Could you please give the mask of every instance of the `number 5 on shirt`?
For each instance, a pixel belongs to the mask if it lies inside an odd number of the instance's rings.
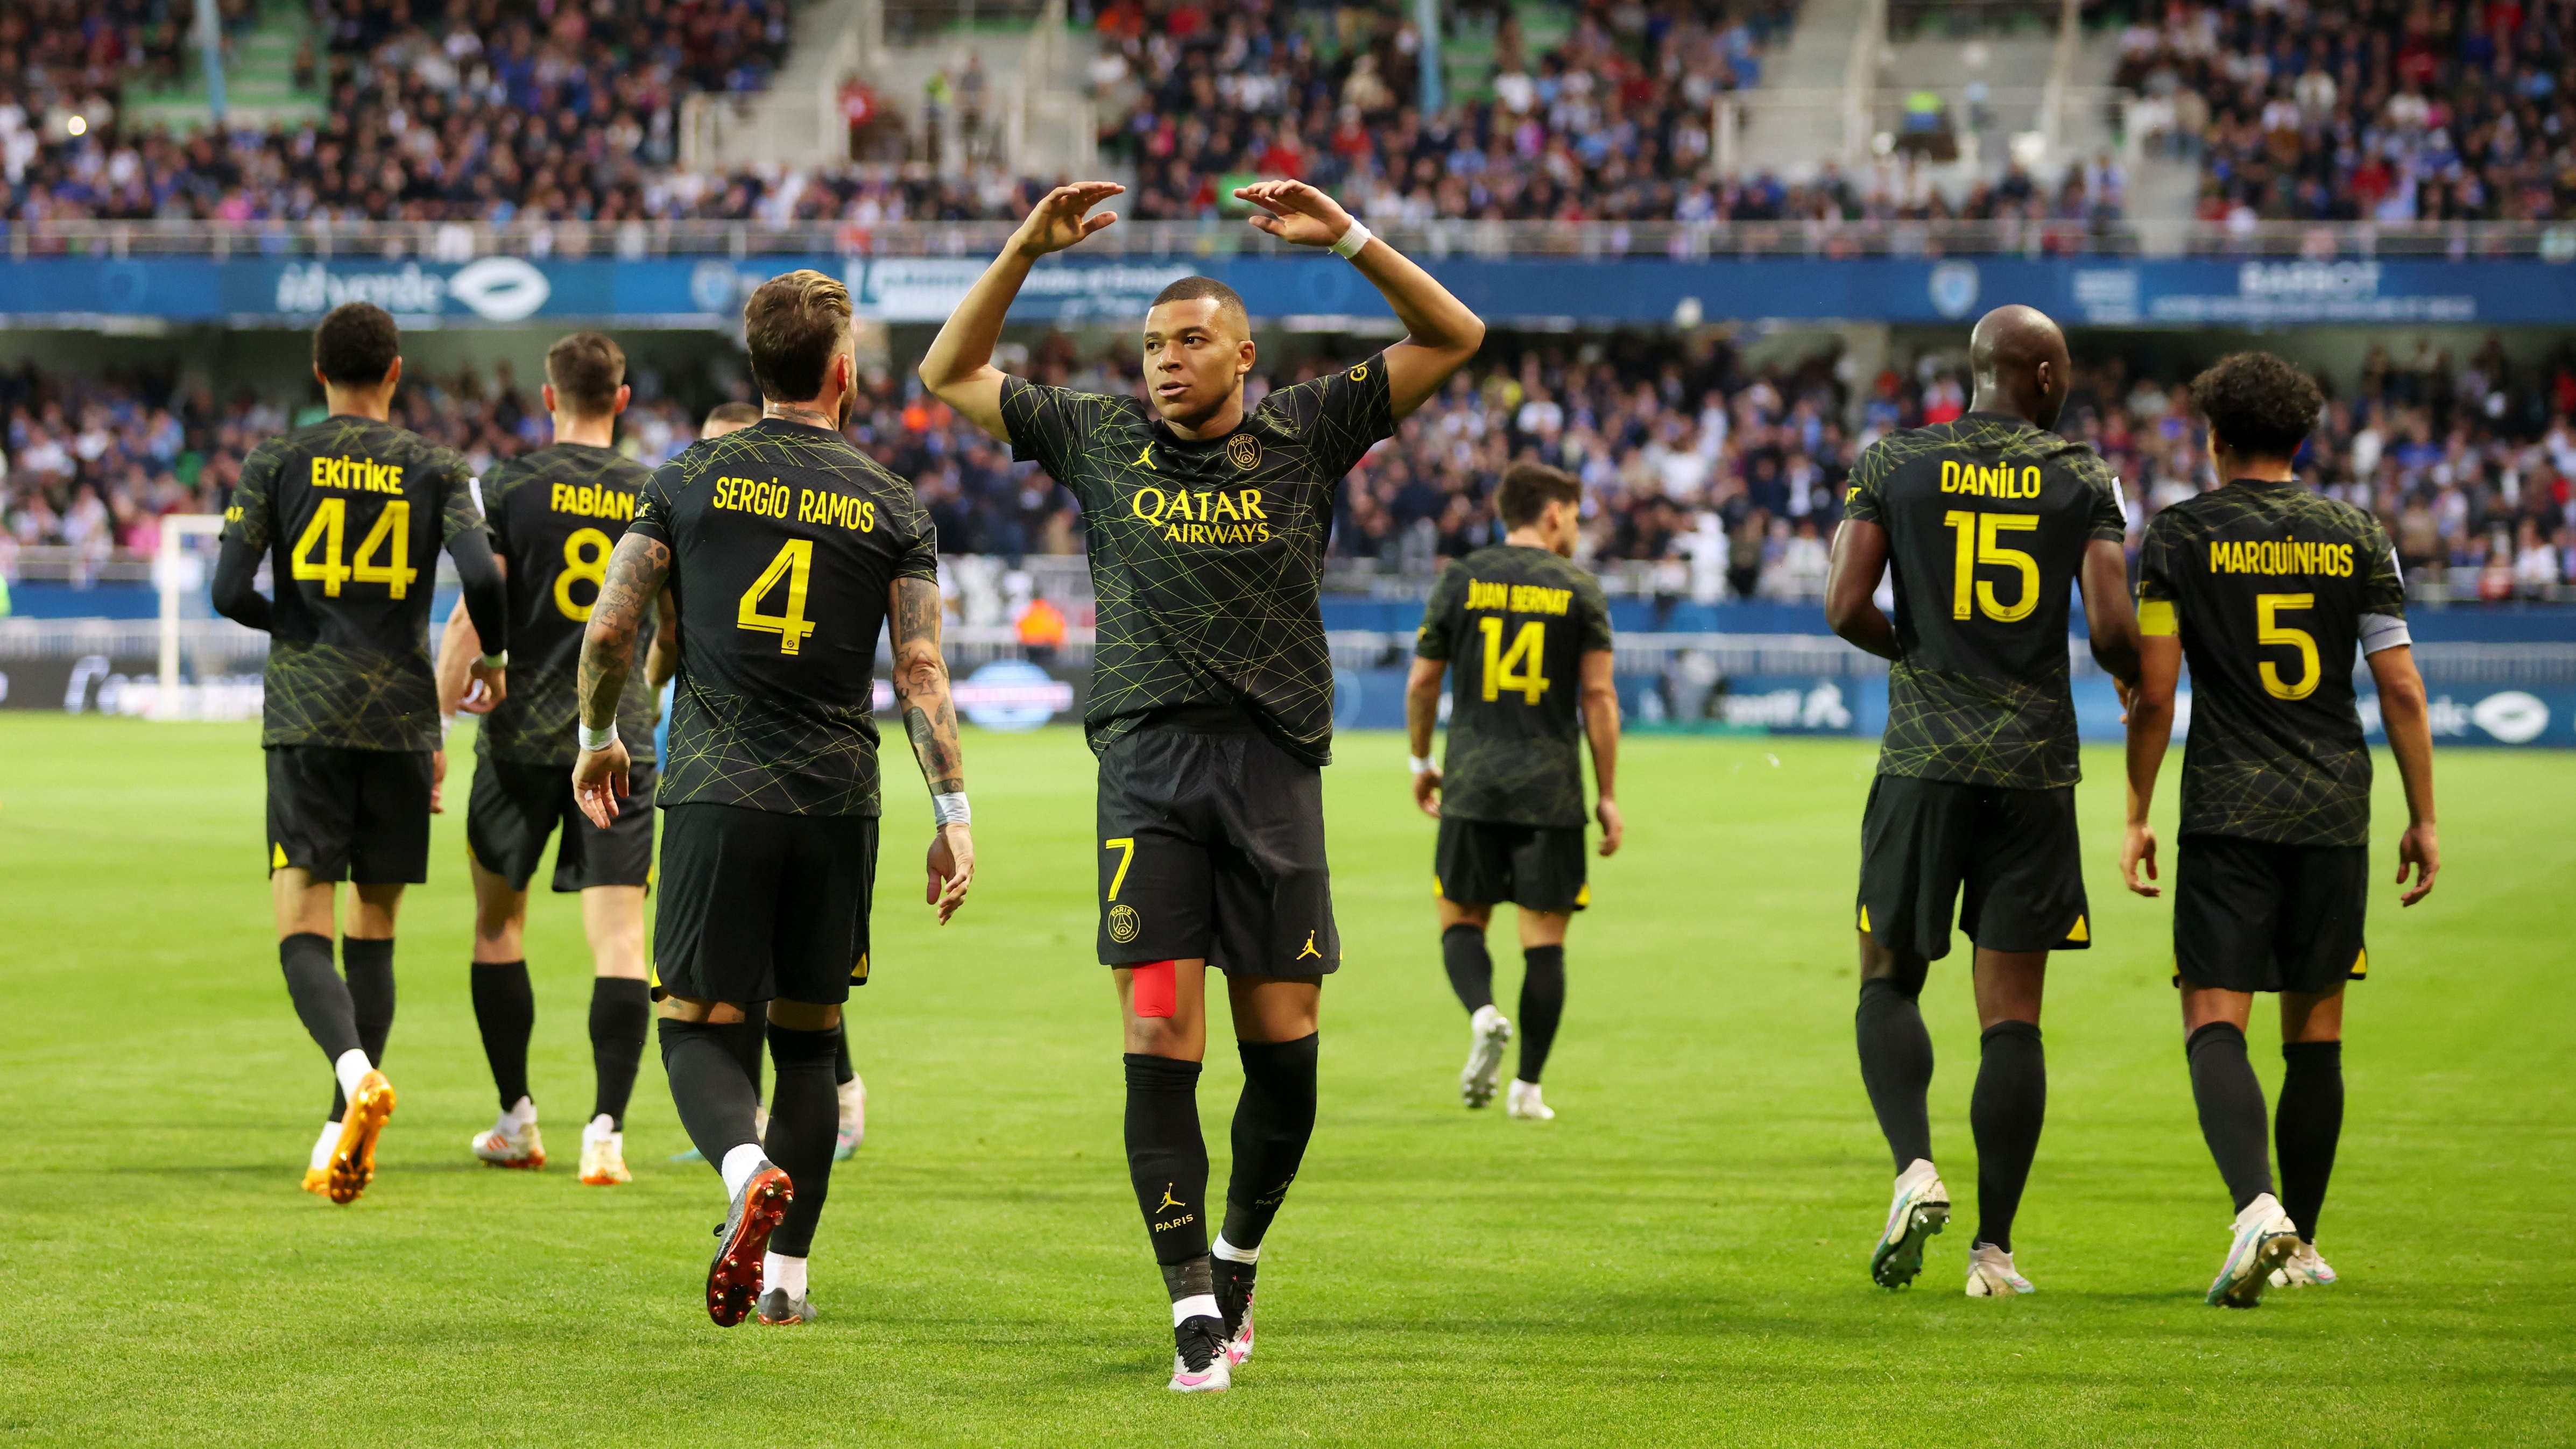
[[[739,600],[737,622],[739,629],[779,634],[781,654],[797,655],[802,641],[817,627],[803,617],[812,566],[812,540],[790,539]],[[783,579],[787,587],[783,611],[774,615],[761,612],[762,602]]]

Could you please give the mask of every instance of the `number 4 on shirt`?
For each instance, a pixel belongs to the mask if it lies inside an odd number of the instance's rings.
[[[796,655],[804,638],[817,627],[803,616],[812,567],[812,540],[790,539],[739,600],[737,622],[739,629],[779,634],[781,654]],[[784,579],[787,593],[783,610],[775,615],[762,613],[761,603]]]
[[[418,571],[408,566],[409,501],[397,499],[386,502],[353,557],[343,562],[342,549],[346,527],[347,499],[323,499],[290,554],[290,577],[299,581],[320,581],[327,597],[339,598],[344,583],[385,583],[392,599],[403,600]]]

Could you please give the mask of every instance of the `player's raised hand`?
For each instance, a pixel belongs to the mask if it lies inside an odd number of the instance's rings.
[[[1352,223],[1349,213],[1328,194],[1304,182],[1292,180],[1264,181],[1234,190],[1233,196],[1263,209],[1249,219],[1252,226],[1295,245],[1326,247],[1341,239]]]
[[[2405,885],[2412,867],[2417,883],[2401,897],[2401,907],[2410,907],[2429,895],[2439,869],[2439,853],[2435,828],[2430,822],[2410,826],[2401,837],[2399,845],[2399,864],[2395,878],[2396,884]]]
[[[937,828],[927,854],[925,902],[938,908],[938,922],[943,925],[962,906],[971,885],[975,863],[970,831],[964,823],[950,823]]]
[[[1605,797],[1597,801],[1596,816],[1604,834],[1597,849],[1600,856],[1609,857],[1618,850],[1624,837],[1624,817],[1613,799]]]
[[[1014,235],[1013,245],[1022,256],[1032,259],[1071,247],[1115,222],[1116,212],[1105,212],[1086,218],[1084,214],[1093,206],[1124,191],[1124,186],[1110,182],[1085,182],[1057,187],[1039,201]]]
[[[630,793],[629,777],[630,757],[621,739],[600,750],[584,750],[579,753],[572,774],[576,803],[593,825],[604,830],[612,827],[619,814],[619,799]]]
[[[1441,813],[1438,797],[1442,781],[1441,772],[1436,766],[1414,774],[1412,781],[1412,791],[1418,807],[1428,816],[1437,819]]]
[[[2158,880],[2157,841],[2151,826],[2142,822],[2126,825],[2120,859],[2120,874],[2124,884],[2135,894],[2150,898],[2160,896],[2161,886],[2149,883]],[[2143,863],[2145,882],[2139,878],[2139,868]]]

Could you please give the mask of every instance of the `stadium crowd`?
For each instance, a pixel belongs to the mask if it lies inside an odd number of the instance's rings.
[[[1491,497],[1508,462],[1533,458],[1577,473],[1588,485],[1583,556],[1597,568],[1643,568],[1658,596],[1805,598],[1820,592],[1843,482],[1856,455],[1887,430],[1955,418],[1969,401],[1956,358],[1933,356],[1865,380],[1858,407],[1829,355],[1786,366],[1750,366],[1727,345],[1625,340],[1589,345],[1495,334],[1484,357],[1361,462],[1337,498],[1333,554],[1379,572],[1422,571],[1500,536]],[[2337,389],[2301,468],[2314,485],[2381,516],[2413,579],[2450,581],[2496,598],[2576,581],[2576,343],[2535,364],[2514,364],[2494,340],[2461,361],[2421,338],[2373,347],[2354,387]],[[160,513],[218,510],[248,448],[305,414],[245,394],[230,400],[162,378],[61,376],[25,365],[0,377],[0,554],[33,544],[65,545],[90,562],[153,551]],[[1005,557],[1081,552],[1081,522],[1068,494],[957,418],[900,370],[872,375],[851,419],[849,437],[921,490],[947,552]],[[2154,512],[2211,484],[2186,379],[2110,354],[2082,358],[2060,430],[2099,448],[2123,480],[2133,547]],[[543,444],[549,434],[532,389],[503,367],[410,380],[397,397],[395,421],[464,452],[477,468]],[[1137,388],[1140,373],[1130,347],[1086,357],[1060,332],[1031,350],[1028,376],[1112,393]],[[696,416],[648,379],[620,425],[620,447],[650,466],[687,445]],[[1343,366],[1355,359],[1316,358],[1249,382],[1248,397]]]
[[[2576,214],[2576,0],[2355,0],[2349,4],[2181,3],[2145,8],[2121,31],[2118,83],[2141,92],[2145,106],[2130,119],[2160,147],[2200,160],[2204,171],[2199,216],[2246,226],[2261,220],[2359,221],[2550,220]]]

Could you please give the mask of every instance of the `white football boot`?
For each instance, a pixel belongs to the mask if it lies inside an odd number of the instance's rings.
[[[2288,1261],[2300,1245],[2295,1226],[2272,1193],[2259,1194],[2232,1222],[2230,1251],[2204,1300],[2210,1305],[2248,1309],[2258,1304],[2274,1270]]]
[[[2035,1293],[2035,1285],[2018,1273],[2013,1261],[2013,1254],[1988,1243],[1972,1244],[1971,1258],[1965,1289],[1966,1296],[1985,1297],[2021,1296]]]
[[[1874,1282],[1891,1289],[1907,1286],[1921,1271],[1927,1239],[1943,1231],[1952,1210],[1947,1192],[1930,1160],[1916,1158],[1897,1179],[1886,1225],[1872,1256],[1870,1270]]]
[[[512,1109],[499,1115],[493,1128],[472,1138],[471,1149],[477,1159],[494,1166],[527,1170],[541,1169],[547,1160],[538,1128],[536,1110],[531,1100],[524,1095]]]
[[[2323,1260],[2312,1243],[2303,1239],[2287,1260],[2270,1275],[2272,1285],[2278,1287],[2330,1286],[2338,1281],[2335,1271]]]
[[[1552,1120],[1556,1113],[1542,1101],[1542,1090],[1539,1084],[1515,1079],[1508,1088],[1507,1101],[1507,1115],[1514,1119],[1545,1121]]]
[[[1469,1056],[1460,1076],[1460,1087],[1463,1104],[1470,1109],[1480,1109],[1489,1104],[1496,1092],[1505,1049],[1513,1036],[1512,1024],[1494,1006],[1489,1004],[1477,1011],[1471,1019],[1471,1046]]]

